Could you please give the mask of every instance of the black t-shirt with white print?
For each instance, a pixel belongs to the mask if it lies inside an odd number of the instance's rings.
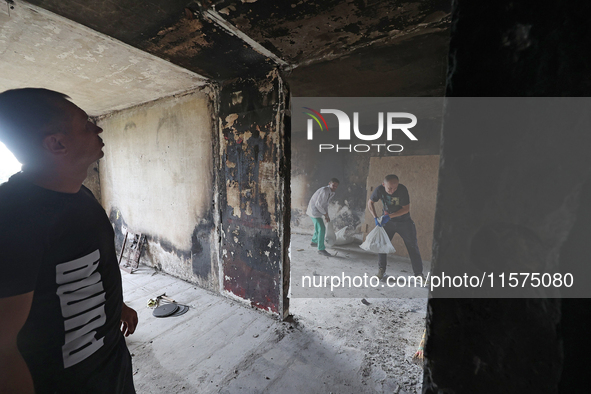
[[[32,374],[37,392],[102,392],[100,387],[85,387],[89,381],[98,382],[96,374],[108,370],[114,354],[120,355],[123,338],[119,328],[122,304],[122,284],[114,244],[114,232],[105,211],[87,188],[83,186],[77,194],[61,193],[41,188],[22,179],[21,174],[17,174],[0,186],[0,297],[9,297],[34,291],[31,309],[27,320],[18,336],[18,347]],[[116,380],[118,376],[102,376],[103,380]]]
[[[384,213],[392,214],[396,212],[406,205],[410,204],[410,200],[408,190],[403,184],[399,184],[396,191],[392,194],[387,193],[383,185],[376,187],[372,193],[370,199],[375,202],[380,200],[382,201]],[[402,221],[410,219],[410,213],[406,213],[406,214],[390,219],[392,221]]]

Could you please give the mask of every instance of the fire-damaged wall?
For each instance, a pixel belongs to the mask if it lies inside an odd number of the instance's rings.
[[[545,114],[558,114],[548,118],[516,108],[514,99],[505,99],[495,113],[484,108],[455,106],[446,109],[435,224],[433,274],[452,274],[472,270],[537,274],[541,272],[574,272],[575,286],[589,278],[589,266],[591,157],[588,152],[591,144],[589,104],[571,99],[576,105],[557,107],[541,103],[531,107]],[[430,298],[427,317],[426,360],[423,393],[587,393],[589,385],[587,359],[591,348],[591,340],[587,334],[591,320],[589,298],[555,299],[548,286],[539,286],[539,294],[549,298],[467,299]],[[588,52],[591,36],[588,20],[591,4],[587,1],[555,2],[542,0],[535,5],[508,0],[486,3],[459,0],[454,2],[447,91],[447,97],[589,97],[591,89]],[[511,123],[502,121],[515,110]],[[523,287],[535,288],[535,284],[522,281]],[[481,120],[486,127],[477,127],[475,120]],[[567,287],[554,287],[563,292]]]
[[[289,125],[284,121],[287,90],[277,72],[271,72],[266,79],[238,79],[227,82],[221,87],[219,108],[220,150],[220,193],[221,239],[220,250],[223,275],[221,281],[223,290],[226,294],[247,300],[252,306],[281,315],[288,307],[282,300],[285,293],[282,275],[287,259],[289,228],[283,224],[289,222],[289,203],[284,180],[288,174],[288,164],[285,159],[285,140]]]
[[[194,282],[207,289],[218,290],[218,267],[214,199],[214,159],[215,133],[213,129],[213,104],[216,98],[213,90],[205,89],[162,99],[108,115],[99,119],[98,124],[104,129],[105,155],[99,162],[102,203],[114,224],[117,250],[120,250],[125,230],[144,233],[147,237],[147,243],[142,263],[148,264],[180,278]]]

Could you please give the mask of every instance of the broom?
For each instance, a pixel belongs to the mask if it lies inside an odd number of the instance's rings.
[[[412,362],[416,364],[424,367],[424,347],[425,341],[426,329],[425,329],[421,340],[417,350],[413,356],[412,358]]]

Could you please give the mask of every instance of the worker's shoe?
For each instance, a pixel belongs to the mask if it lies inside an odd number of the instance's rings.
[[[379,268],[378,273],[373,277],[377,277],[380,281],[381,280],[385,277],[385,269],[383,268]]]
[[[332,257],[332,255],[328,252],[325,250],[319,250],[318,253],[319,254],[323,256],[330,257]]]
[[[310,246],[315,247],[318,245],[316,242],[312,242],[311,241]]]

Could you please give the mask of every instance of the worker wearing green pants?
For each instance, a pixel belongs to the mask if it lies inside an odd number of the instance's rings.
[[[330,257],[332,255],[326,251],[324,241],[326,232],[326,228],[323,219],[330,223],[330,218],[328,214],[328,206],[330,201],[334,196],[339,183],[338,179],[332,178],[327,186],[322,187],[315,192],[310,200],[306,213],[310,217],[314,224],[314,234],[312,239],[311,246],[317,246],[318,253],[324,256]]]
[[[326,228],[323,220],[324,219],[320,218],[310,217],[314,224],[314,234],[312,240],[312,244],[317,244],[318,251],[325,250],[325,245],[324,241],[326,232]]]

